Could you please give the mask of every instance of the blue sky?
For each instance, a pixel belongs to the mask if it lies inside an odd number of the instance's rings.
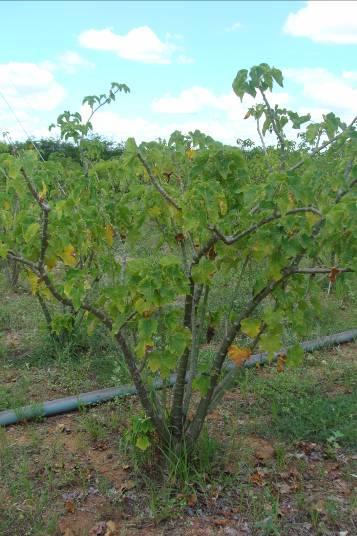
[[[253,103],[247,99],[242,105],[232,92],[231,83],[238,70],[264,61],[282,69],[285,77],[285,87],[272,96],[272,101],[301,112],[311,109],[314,119],[331,110],[347,121],[357,109],[357,3],[352,1],[266,1],[207,1],[111,2],[3,1],[1,5],[0,36],[0,134],[5,131],[14,139],[25,138],[24,130],[35,138],[48,135],[47,126],[65,109],[87,113],[81,106],[82,96],[106,92],[111,81],[124,82],[132,89],[130,95],[122,95],[117,102],[98,114],[93,124],[97,132],[118,141],[134,136],[139,140],[166,137],[176,128],[185,131],[198,128],[225,142],[233,143],[237,137],[256,137],[254,124],[243,120],[246,108]]]

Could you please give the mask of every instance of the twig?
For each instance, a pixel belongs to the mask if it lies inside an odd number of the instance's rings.
[[[341,137],[350,129],[351,129],[356,122],[357,120],[357,116],[355,116],[351,123],[345,129],[330,140],[328,140],[321,145],[322,146],[315,148],[310,154],[309,152],[309,157],[314,156]],[[304,164],[308,157],[304,157],[306,158],[303,158],[298,162],[290,168],[287,170],[287,174],[294,171]]]
[[[150,179],[153,185],[165,200],[179,211],[181,210],[181,209],[174,199],[169,195],[159,182],[157,178],[152,173],[150,168],[140,152],[138,152],[137,155],[138,158],[147,172]]]

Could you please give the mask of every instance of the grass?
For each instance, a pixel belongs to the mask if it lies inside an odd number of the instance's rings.
[[[288,370],[287,374],[278,374],[270,377],[260,376],[251,371],[244,371],[241,380],[241,386],[247,396],[252,395],[257,401],[254,407],[254,429],[257,430],[257,419],[262,421],[261,425],[258,424],[258,431],[269,437],[278,437],[283,439],[304,440],[326,442],[334,432],[339,432],[340,436],[339,442],[346,446],[353,446],[357,444],[357,403],[356,376],[357,368],[355,363],[349,362],[343,364],[334,362],[330,362],[322,365],[325,370],[321,378],[321,369],[312,369],[310,374],[306,375],[306,367]],[[249,431],[253,431],[253,427],[248,425]],[[267,418],[270,424],[267,428]],[[314,362],[319,358],[313,357]],[[336,392],[337,388],[343,392]],[[320,367],[322,360],[320,356]]]

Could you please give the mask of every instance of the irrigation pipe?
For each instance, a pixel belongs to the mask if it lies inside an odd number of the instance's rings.
[[[6,426],[18,423],[24,421],[42,417],[46,417],[66,413],[80,409],[81,407],[94,405],[108,401],[117,398],[123,398],[136,395],[136,388],[132,385],[124,385],[122,386],[98,390],[68,397],[31,405],[24,406],[19,408],[0,412],[0,426]],[[341,344],[351,342],[357,338],[357,328],[347,331],[301,343],[301,346],[305,352],[312,352],[316,350]],[[274,354],[273,360],[269,360],[267,353],[256,354],[250,357],[242,366],[246,368],[250,368],[277,360],[278,356],[287,352],[285,348]],[[153,382],[153,388],[157,390],[163,388],[163,382],[158,379]],[[176,375],[171,375],[165,386],[172,386],[176,380]],[[234,363],[229,363],[226,368],[230,370],[235,367]]]

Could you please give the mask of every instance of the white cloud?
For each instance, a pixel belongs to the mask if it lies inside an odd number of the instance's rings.
[[[77,72],[79,68],[84,67],[94,67],[94,64],[85,59],[76,52],[72,51],[68,51],[59,56],[58,67],[63,70],[69,74],[73,74]]]
[[[163,42],[147,25],[130,30],[126,35],[115,34],[111,29],[96,30],[94,29],[86,30],[79,35],[79,42],[84,47],[92,49],[114,52],[120,57],[129,60],[138,61],[146,63],[155,63],[164,64],[171,63],[173,53],[179,48],[167,40]]]
[[[153,111],[168,114],[189,114],[198,113],[205,109],[212,109],[219,110],[226,113],[230,117],[235,119],[245,115],[247,109],[255,102],[252,97],[248,96],[245,97],[242,104],[233,91],[227,94],[217,95],[205,87],[195,86],[184,90],[176,97],[168,96],[155,100],[152,104]],[[281,91],[280,93],[268,94],[269,101],[273,104],[285,105],[289,98],[287,93]],[[256,102],[260,102],[258,98]]]
[[[225,28],[225,32],[234,32],[240,29],[241,29],[242,25],[239,21],[237,21],[230,26]]]
[[[357,81],[357,71],[346,71],[342,73],[342,77],[349,80],[356,81]]]
[[[282,72],[287,80],[292,80],[302,86],[302,94],[313,101],[320,107],[329,109],[329,111],[343,112],[352,115],[357,108],[357,88],[355,82],[357,79],[356,73],[350,72],[348,76],[339,77],[324,68],[305,68],[301,69],[286,69]]]
[[[64,88],[56,81],[50,69],[43,65],[39,65],[32,63],[20,63],[12,62],[5,64],[0,64],[0,90],[10,104],[16,111],[21,110],[36,110],[47,111],[52,110],[58,106],[64,98],[66,93]],[[0,105],[4,108],[4,102]]]
[[[340,0],[336,1],[314,1],[308,1],[305,6],[296,12],[289,14],[284,26],[284,31],[290,35],[306,37],[316,42],[323,43],[348,44],[357,44],[357,2],[353,1]]]

